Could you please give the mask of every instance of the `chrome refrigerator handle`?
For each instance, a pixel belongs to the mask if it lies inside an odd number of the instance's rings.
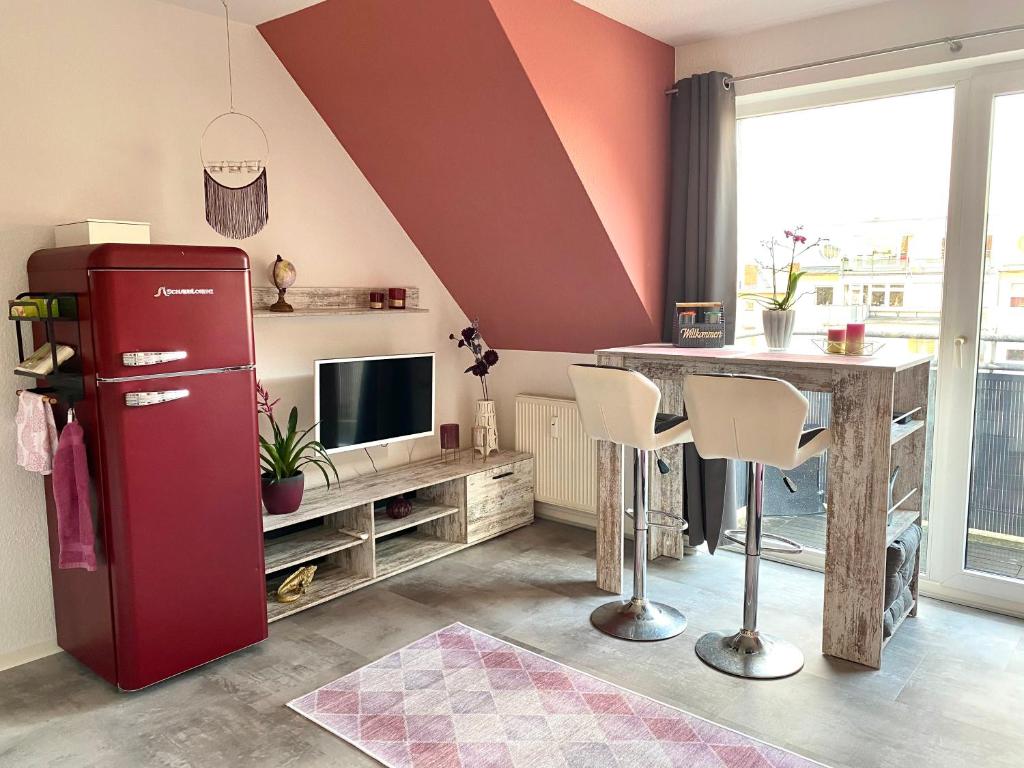
[[[184,398],[189,396],[189,389],[180,389],[178,390],[155,391],[149,392],[133,392],[125,393],[124,397],[125,405],[131,407],[139,407],[153,405],[167,402]]]
[[[124,366],[129,367],[135,367],[151,365],[181,360],[187,358],[187,352],[183,350],[176,350],[174,351],[150,351],[128,352],[122,353],[122,361]]]

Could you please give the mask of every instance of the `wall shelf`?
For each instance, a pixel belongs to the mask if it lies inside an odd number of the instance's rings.
[[[887,646],[892,639],[896,636],[897,632],[903,623],[914,611],[917,605],[916,597],[905,610],[900,617],[894,624],[892,632],[889,636],[883,639],[882,646],[883,650]]]
[[[920,517],[920,512],[916,510],[907,510],[897,509],[893,514],[891,521],[887,524],[886,533],[886,541],[888,547],[912,526],[917,522]]]
[[[343,316],[375,315],[382,316],[394,316],[429,313],[429,309],[417,307],[411,307],[401,310],[362,308],[310,309],[300,309],[296,308],[294,312],[289,313],[273,312],[267,309],[253,309],[253,318],[289,318]]]
[[[413,499],[411,500],[413,510],[410,515],[400,519],[393,519],[383,510],[376,511],[374,517],[374,537],[377,538],[395,533],[434,520],[458,513],[459,507],[445,506],[427,503]]]
[[[277,583],[269,590],[267,611],[269,623],[306,609],[310,608],[371,583],[374,578],[347,573],[342,566],[327,563],[318,567],[315,578],[305,595],[295,601],[288,603],[279,603],[275,596]]]
[[[256,286],[252,290],[253,318],[287,318],[372,315],[385,316],[427,313],[428,309],[419,306],[419,291],[417,287],[402,286],[406,292],[406,307],[402,309],[374,309],[369,306],[369,292],[374,291],[387,292],[387,288],[365,287],[293,287],[286,292],[286,301],[294,308],[293,312],[272,312],[268,308],[278,300],[277,288]]]
[[[459,550],[469,545],[446,541],[427,534],[417,532],[385,541],[377,544],[377,572],[379,578],[384,578],[432,561]]]
[[[361,544],[368,540],[370,534],[346,528],[328,528],[324,526],[303,530],[266,541],[265,547],[265,573],[270,573]]]
[[[894,445],[917,431],[926,425],[923,420],[912,420],[904,424],[893,423],[890,434],[890,446]]]

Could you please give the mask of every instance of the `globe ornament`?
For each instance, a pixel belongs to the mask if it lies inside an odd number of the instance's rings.
[[[296,270],[293,264],[278,255],[271,267],[270,276],[273,283],[278,290],[278,300],[269,307],[270,311],[279,312],[294,312],[293,308],[285,299],[286,290],[294,284],[297,276]]]

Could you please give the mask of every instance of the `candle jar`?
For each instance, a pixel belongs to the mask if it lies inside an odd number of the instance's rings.
[[[385,293],[382,291],[369,291],[369,307],[372,309],[385,309]]]
[[[406,288],[388,288],[388,301],[390,309],[404,309],[406,305]]]
[[[460,447],[459,424],[455,423],[448,423],[440,425],[440,442],[442,453],[442,459],[445,461],[453,461],[458,459]]]
[[[864,353],[865,330],[865,323],[848,323],[846,327],[846,337],[845,354],[852,355],[860,355]]]
[[[827,338],[826,351],[831,354],[845,354],[846,350],[846,340],[847,332],[845,328],[832,328],[827,330]]]

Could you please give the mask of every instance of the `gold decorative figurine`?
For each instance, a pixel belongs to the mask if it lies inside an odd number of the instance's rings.
[[[311,565],[299,569],[288,577],[279,587],[276,594],[277,601],[283,603],[289,603],[297,600],[304,595],[312,582],[317,568],[316,566]]]

